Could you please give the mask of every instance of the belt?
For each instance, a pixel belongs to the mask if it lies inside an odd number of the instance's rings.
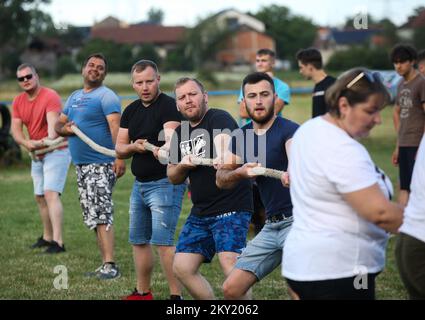
[[[275,223],[286,220],[292,217],[292,215],[288,216],[286,216],[283,214],[276,214],[278,215],[273,215],[273,216],[266,219],[265,222],[266,223]]]

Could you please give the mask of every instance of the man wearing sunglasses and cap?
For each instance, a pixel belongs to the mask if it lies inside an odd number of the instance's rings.
[[[12,133],[16,142],[31,152],[45,147],[43,140],[47,138],[54,139],[58,137],[54,129],[55,124],[62,109],[60,96],[53,90],[40,85],[39,77],[34,67],[29,64],[22,64],[17,69],[17,78],[19,85],[24,92],[17,96],[13,101],[12,124]],[[31,175],[33,180],[35,199],[38,206],[43,226],[43,234],[30,248],[46,248],[46,253],[59,253],[65,251],[62,235],[63,210],[60,195],[63,191],[70,162],[70,156],[67,146],[48,153],[31,162]],[[28,130],[29,139],[24,133],[23,128],[24,124]]]

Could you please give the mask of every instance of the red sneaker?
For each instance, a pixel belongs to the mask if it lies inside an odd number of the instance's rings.
[[[137,289],[133,289],[135,290],[129,295],[122,298],[122,300],[154,300],[152,293],[150,291],[146,294],[142,294],[137,291]]]

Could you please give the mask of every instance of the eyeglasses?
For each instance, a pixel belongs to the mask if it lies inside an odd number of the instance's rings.
[[[376,72],[364,71],[359,74],[345,86],[347,87],[345,88],[349,89],[361,79],[364,77],[366,77],[369,82],[372,83],[378,82],[382,82],[382,78],[380,74],[381,73]]]
[[[27,80],[29,80],[33,78],[33,74],[29,74],[21,77],[19,77],[16,79],[20,82],[23,82]]]

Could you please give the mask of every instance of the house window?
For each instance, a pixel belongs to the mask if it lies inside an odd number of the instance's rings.
[[[236,18],[227,18],[226,21],[227,27],[230,29],[235,29],[239,26],[238,19]]]

